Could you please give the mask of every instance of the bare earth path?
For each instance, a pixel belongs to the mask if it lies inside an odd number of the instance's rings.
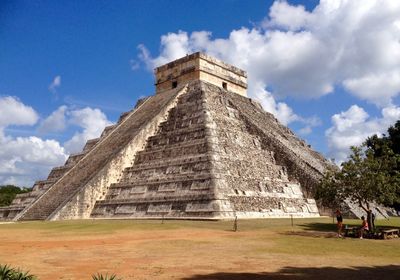
[[[319,219],[296,220],[296,225],[292,228],[288,220],[239,221],[239,232],[231,232],[232,222],[211,222],[167,221],[163,224],[159,221],[81,221],[59,222],[37,222],[6,224],[0,224],[0,264],[8,264],[28,270],[42,280],[67,279],[91,279],[91,275],[97,273],[115,273],[124,279],[233,279],[400,279],[400,239],[382,240],[337,239],[333,231],[332,219]]]

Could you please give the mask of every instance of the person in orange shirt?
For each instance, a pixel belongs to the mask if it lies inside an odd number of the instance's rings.
[[[360,239],[363,239],[364,231],[368,231],[369,229],[368,223],[365,218],[364,216],[361,217],[362,221],[362,224],[360,230]]]

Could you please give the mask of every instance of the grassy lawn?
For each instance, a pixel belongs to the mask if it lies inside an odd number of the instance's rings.
[[[340,239],[335,236],[336,227],[331,218],[312,218],[308,219],[294,219],[293,227],[289,219],[238,220],[238,232],[232,232],[233,225],[232,221],[179,221],[117,220],[87,220],[52,222],[28,222],[8,224],[0,224],[0,264],[7,263],[27,270],[43,279],[89,279],[93,273],[115,273],[124,279],[304,279],[400,279],[400,238],[388,240],[361,240],[353,238]],[[400,218],[390,218],[390,220],[377,220],[376,226],[385,226],[400,227]],[[360,220],[344,220],[346,225],[360,225]]]

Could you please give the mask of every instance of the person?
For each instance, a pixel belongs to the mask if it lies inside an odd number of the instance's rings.
[[[233,231],[236,232],[237,230],[237,215],[235,215],[235,217],[233,227]]]
[[[342,231],[343,223],[343,219],[341,211],[338,209],[337,208],[336,213],[337,227],[338,233],[338,237],[342,237]]]
[[[366,220],[364,216],[361,217],[362,221],[362,224],[360,230],[360,239],[363,239],[364,232],[369,230],[368,222]]]

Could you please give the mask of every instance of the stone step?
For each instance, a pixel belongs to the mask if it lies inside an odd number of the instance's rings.
[[[155,185],[160,184],[175,183],[189,181],[196,181],[201,180],[210,179],[214,178],[212,174],[208,173],[203,173],[205,174],[189,174],[187,175],[183,174],[171,176],[166,176],[162,178],[156,178],[140,180],[136,180],[133,182],[124,182],[113,184],[109,187],[112,188],[127,188],[125,187],[131,188],[135,186]]]
[[[64,175],[67,171],[71,169],[71,166],[59,166],[61,167],[56,167],[51,170],[49,174],[47,179],[56,181],[58,179]]]
[[[67,160],[65,164],[67,166],[71,166],[71,167],[77,163],[80,159],[84,157],[85,153],[83,152],[79,152],[81,153],[70,154],[70,155]]]
[[[204,131],[205,129],[205,127],[203,123],[199,123],[201,124],[196,124],[190,127],[178,129],[172,131],[168,131],[164,132],[161,131],[156,135],[149,137],[148,142],[150,142],[156,139],[164,138],[172,136],[177,137],[175,136],[184,135],[190,134],[195,132]]]
[[[201,139],[190,140],[192,141],[176,143],[168,145],[154,145],[146,147],[143,151],[138,152],[137,156],[144,156],[154,154],[167,152],[171,151],[175,151],[183,149],[192,148],[194,149],[200,147],[207,146],[207,141],[203,138],[199,138]]]
[[[139,164],[145,162],[157,161],[162,159],[177,158],[194,155],[205,154],[210,151],[210,147],[206,144],[195,144],[197,145],[183,147],[180,149],[165,149],[155,152],[140,152],[136,155],[135,159],[135,163]]]
[[[146,197],[136,198],[135,200],[129,199],[121,199],[107,200],[100,200],[96,202],[96,206],[105,205],[114,205],[129,204],[152,203],[158,203],[179,202],[202,201],[215,199],[215,195],[208,193],[207,194],[187,195],[168,195],[157,197]]]
[[[212,155],[210,154],[205,153],[205,154],[194,155],[175,158],[164,159],[156,161],[146,162],[134,164],[132,167],[125,168],[123,172],[123,176],[125,176],[125,173],[129,173],[144,170],[162,168],[170,166],[177,166],[192,163],[197,163],[210,161]]]
[[[17,217],[21,220],[44,219],[49,217],[56,209],[60,209],[98,172],[111,160],[115,154],[126,146],[132,138],[140,132],[141,127],[150,122],[168,104],[174,100],[179,91],[175,90],[154,96],[144,103],[131,114],[105,137],[98,139],[89,140],[85,147],[87,154],[73,167],[69,171],[68,175],[61,178],[38,199],[24,211]],[[90,151],[88,150],[91,145]]]
[[[203,173],[205,172],[210,173],[212,167],[210,162],[197,162],[195,163],[186,163],[169,166],[160,167],[148,169],[143,169],[129,172],[125,174],[124,179],[120,182],[130,182],[144,178],[154,177],[161,178],[164,176],[170,176],[184,174],[190,174]]]
[[[176,108],[171,109],[168,120],[165,120],[167,121],[161,123],[160,126],[167,125],[172,122],[177,121],[183,121],[197,118],[206,116],[205,115],[205,111],[203,107],[201,110],[193,111],[185,110],[181,109],[179,103]]]
[[[106,137],[110,132],[111,134],[111,131],[117,127],[117,124],[112,124],[114,125],[110,125],[106,127],[105,127],[100,137],[101,138],[102,138]]]
[[[160,132],[166,133],[169,132],[174,131],[177,129],[182,129],[192,127],[193,125],[200,124],[204,123],[204,118],[203,116],[200,116],[196,117],[190,118],[183,120],[172,120],[167,122],[169,123],[165,123],[160,126]]]
[[[83,152],[86,153],[90,151],[100,140],[100,138],[94,138],[96,139],[91,139],[87,141],[83,149]]]

